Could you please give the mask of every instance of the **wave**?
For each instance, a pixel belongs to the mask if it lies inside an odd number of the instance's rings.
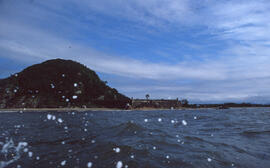
[[[135,134],[139,133],[147,129],[133,122],[129,122],[131,121],[124,123],[123,123],[115,126],[110,129],[114,131],[118,133],[115,135],[120,136]]]
[[[24,148],[27,148],[25,147],[29,144],[26,142],[19,142],[16,146],[12,139],[9,139],[11,140],[7,140],[4,144],[4,142],[1,142],[0,145],[2,148],[0,152],[0,168],[3,168],[20,159]]]
[[[260,131],[251,130],[249,131],[245,131],[241,132],[242,135],[251,136],[266,134],[270,135],[270,130]]]
[[[184,139],[186,140],[193,141],[206,142],[208,142],[203,139],[198,137],[192,136],[185,136]]]

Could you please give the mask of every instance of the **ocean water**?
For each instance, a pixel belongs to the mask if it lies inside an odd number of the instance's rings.
[[[270,168],[270,108],[239,108],[237,109],[229,109],[219,110],[211,109],[189,110],[137,111],[98,111],[78,112],[74,111],[66,112],[4,112],[0,113],[0,168],[29,168],[33,167],[40,168],[68,167],[119,168],[131,168],[135,167],[144,168],[204,168],[208,167],[213,168],[226,168],[230,167],[245,168]]]

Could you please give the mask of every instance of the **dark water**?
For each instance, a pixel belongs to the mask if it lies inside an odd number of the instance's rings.
[[[115,167],[143,167],[147,168],[158,167],[162,168],[167,167],[173,168],[188,167],[200,168],[207,167],[270,168],[270,108],[252,109],[231,109],[223,110],[205,109],[201,110],[143,111],[119,111],[103,112],[99,111],[79,112],[34,112],[0,113],[0,168],[7,167],[18,167],[26,168],[35,167],[42,168],[65,167],[96,167],[100,168]]]

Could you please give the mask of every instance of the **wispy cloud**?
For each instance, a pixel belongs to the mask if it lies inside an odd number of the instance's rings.
[[[21,24],[20,29],[16,34],[10,35],[18,25],[10,23],[0,31],[0,35],[4,38],[0,42],[0,46],[4,51],[12,53],[5,55],[15,59],[23,61],[40,59],[41,60],[56,58],[74,59],[79,61],[100,72],[108,73],[137,78],[145,78],[165,80],[170,79],[178,79],[185,78],[196,79],[217,80],[225,78],[224,73],[220,70],[217,69],[217,64],[212,63],[208,63],[207,66],[198,62],[197,63],[179,63],[171,65],[167,64],[158,64],[140,61],[130,58],[126,58],[123,56],[116,56],[101,52],[84,45],[59,38],[50,34],[31,28]],[[218,71],[213,71],[214,68]],[[27,36],[27,42],[25,39]]]
[[[177,1],[171,0],[143,0],[127,1],[121,0],[109,1],[77,1],[73,0],[59,1],[16,1],[12,2],[6,1],[1,1],[0,14],[1,23],[0,30],[0,58],[9,58],[23,62],[27,65],[54,58],[74,59],[101,73],[117,75],[119,79],[131,78],[134,84],[127,87],[124,79],[122,85],[117,85],[127,94],[137,92],[139,96],[148,91],[160,97],[163,95],[175,97],[179,95],[195,100],[209,101],[214,100],[254,100],[248,97],[270,97],[269,88],[267,84],[270,72],[268,66],[270,62],[270,3],[264,0],[250,1],[220,1],[216,2],[205,0],[192,1],[184,0]],[[138,82],[142,80],[159,81],[151,86]],[[189,81],[188,84],[179,86],[178,81]]]

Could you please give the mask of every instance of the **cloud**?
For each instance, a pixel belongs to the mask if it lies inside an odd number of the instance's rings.
[[[58,38],[55,36],[33,28],[20,24],[20,30],[15,33],[13,30],[19,26],[11,21],[5,21],[7,22],[0,31],[0,35],[3,37],[0,41],[0,48],[7,53],[10,52],[6,56],[22,61],[33,60],[43,60],[55,58],[61,58],[77,60],[87,65],[97,71],[107,73],[137,78],[144,78],[164,80],[180,79],[184,78],[189,79],[194,79],[217,80],[226,78],[224,73],[218,69],[217,64],[212,63],[203,64],[198,62],[188,63],[179,63],[171,65],[163,63],[161,64],[145,62],[129,58],[125,58],[122,56],[117,56],[103,53],[82,44],[72,42],[64,39]],[[213,71],[214,68],[217,71]]]
[[[172,0],[150,0],[146,1],[142,0],[129,1],[121,0],[116,0],[114,1],[85,1],[86,6],[91,9],[106,14],[128,19],[134,21],[138,21],[144,24],[152,25],[153,26],[160,25],[164,22],[169,23],[174,23],[175,21],[188,22],[189,19],[186,18],[187,15],[192,15],[189,4],[187,0],[180,0],[176,1]]]
[[[1,25],[0,30],[0,57],[11,58],[29,65],[49,59],[60,58],[76,60],[101,73],[112,74],[124,82],[118,88],[128,94],[136,94],[142,96],[147,92],[154,94],[158,97],[168,96],[173,97],[185,97],[195,101],[232,100],[253,100],[258,98],[270,96],[269,88],[265,83],[269,82],[270,44],[270,3],[262,0],[252,1],[220,1],[216,2],[205,0],[192,1],[184,0],[177,1],[171,0],[144,0],[126,1],[122,0],[108,1],[77,1],[73,0],[59,1],[46,1],[17,1],[13,2],[3,1],[0,8]],[[124,86],[126,78],[132,78],[133,83],[129,86]],[[153,85],[149,86],[145,83],[139,83],[143,80],[152,81]],[[108,46],[116,46],[121,49],[108,49]],[[152,47],[153,52],[146,52],[147,47]],[[158,55],[162,56],[164,61],[158,61]],[[137,57],[137,52],[146,58]],[[179,81],[188,81],[187,84],[179,83]],[[126,47],[126,52],[120,51]],[[193,41],[200,41],[199,45]],[[10,10],[11,5],[14,10]]]

